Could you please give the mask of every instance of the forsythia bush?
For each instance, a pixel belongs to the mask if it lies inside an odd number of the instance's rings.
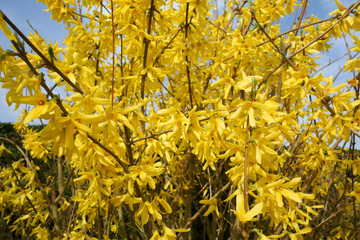
[[[360,30],[360,0],[347,8],[336,0],[337,7],[327,20],[305,15],[308,0],[239,0],[210,3],[206,0],[37,0],[47,5],[52,17],[67,26],[68,34],[61,44],[46,42],[35,29],[26,37],[1,11],[0,27],[12,44],[12,50],[0,49],[0,65],[2,88],[7,89],[6,102],[17,107],[26,107],[14,126],[23,138],[21,145],[1,136],[3,158],[10,155],[4,144],[14,144],[22,154],[21,158],[6,164],[2,161],[0,176],[0,209],[2,218],[15,233],[38,239],[315,239],[360,239],[360,157],[354,146],[360,132],[359,89],[360,40],[356,35]],[[351,46],[345,54],[348,59],[342,70],[353,72],[353,78],[334,84],[334,78],[322,76],[315,58],[331,49],[330,40],[345,37]],[[288,32],[281,31],[278,19],[296,13],[298,17]],[[40,119],[45,126],[37,130],[27,126],[35,119]]]

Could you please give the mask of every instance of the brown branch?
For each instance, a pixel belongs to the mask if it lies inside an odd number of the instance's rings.
[[[58,186],[58,190],[60,193],[64,191],[65,187],[64,186],[64,173],[62,163],[62,157],[57,156],[57,157],[54,156],[54,160],[56,158],[57,168],[57,172]],[[56,203],[56,200],[55,201]]]
[[[275,37],[272,38],[272,40],[276,40],[276,39],[289,33],[298,30],[314,25],[325,22],[330,21],[336,18],[336,17],[337,16],[333,17],[319,21],[304,25],[298,28],[292,29],[280,34]],[[263,42],[257,45],[256,47],[258,47],[270,42],[270,40]]]
[[[129,160],[130,165],[134,165],[135,161],[134,160],[133,153],[131,145],[130,136],[130,129],[125,126],[124,131],[123,135],[122,133],[122,138],[123,138],[126,149],[127,156]]]
[[[279,68],[283,66],[285,62],[282,62],[279,64],[274,68],[273,69],[270,73],[267,73],[269,74],[265,77],[263,79],[259,84],[258,87],[259,88],[271,77],[273,73],[277,71]]]
[[[322,67],[315,72],[311,75],[312,77],[316,75],[314,74],[316,74],[322,70],[328,67],[329,66],[330,66],[334,63],[347,55],[349,54],[347,53],[345,53],[345,54],[330,62],[326,65]]]
[[[64,193],[66,188],[70,182],[71,179],[73,174],[74,169],[72,168],[69,176],[68,177],[68,178],[62,190],[58,196],[54,201],[55,201],[55,203],[59,202],[62,197]]]
[[[114,17],[113,13],[114,11],[113,0],[111,0],[111,14],[112,32],[112,81],[111,86],[112,84],[111,95],[111,105],[113,109],[114,101],[114,93],[115,73],[115,34]]]
[[[320,170],[316,169],[314,170],[310,173],[306,179],[306,181],[302,187],[302,192],[305,193],[306,193],[311,185],[311,184],[316,177],[319,171]]]
[[[143,37],[144,51],[143,68],[144,70],[147,66],[147,59],[148,51],[150,40],[149,40],[145,37]],[[151,0],[151,3],[149,12],[148,23],[147,34],[149,34],[150,36],[151,30],[152,21],[154,9],[154,0]],[[140,95],[143,100],[145,93],[145,82],[147,74],[143,74],[142,76],[141,83],[141,91]],[[146,108],[143,108],[143,112],[145,109]]]
[[[350,131],[355,135],[360,138],[360,133],[356,131],[355,130],[350,128]]]
[[[183,228],[185,229],[189,227],[192,223],[193,222],[205,211],[208,206],[208,205],[204,204],[190,219],[188,219],[184,227]],[[221,188],[210,200],[217,198],[220,194],[227,190],[231,185],[231,184],[230,180],[226,185]],[[176,235],[176,239],[180,239],[180,238],[183,233],[184,232],[179,232],[177,236]]]
[[[242,34],[244,37],[248,32],[249,31],[254,19],[252,15],[251,18],[248,24],[244,30]]]
[[[328,189],[327,187],[328,191],[325,199],[324,205],[323,214],[322,213],[323,217],[326,212],[328,208],[328,206],[330,199],[330,195],[331,191],[330,190],[332,185],[333,185],[335,173],[336,173],[336,170],[338,166],[339,162],[336,162],[336,163],[333,170],[329,176]]]
[[[232,15],[229,20],[224,29],[222,34],[219,39],[221,41],[225,36],[227,32],[226,30],[233,20],[236,14],[236,13],[233,12]],[[219,27],[218,27],[219,29],[221,28]]]
[[[126,172],[128,172],[127,166],[122,162],[121,161],[119,157],[109,149],[102,144],[97,140],[95,138],[88,134],[88,138],[92,140],[92,141],[103,149],[113,157],[121,166],[125,171]],[[26,53],[23,52],[16,42],[12,41],[14,45],[14,46],[18,51],[23,61],[28,65],[30,69],[36,76],[40,75],[32,65],[28,59],[27,58]],[[44,87],[47,92],[50,96],[54,98],[55,97],[51,90],[46,85],[44,80],[42,78],[41,86]],[[68,113],[64,107],[63,106],[60,99],[58,99],[56,103],[60,108],[65,115],[68,115]],[[28,165],[31,167],[32,171],[35,171],[31,164],[30,160],[27,157],[24,152],[23,153],[21,149],[18,150],[24,155],[24,158]],[[55,201],[55,202],[59,201],[63,193],[64,192],[62,192]],[[43,186],[40,185],[41,190]]]
[[[157,79],[160,84],[160,86],[161,84],[163,88],[173,97],[175,97],[175,95],[163,84],[159,78],[157,78]]]
[[[211,21],[209,21],[210,24],[224,32],[224,34],[227,34],[227,31],[223,28],[219,26],[219,25],[214,23]]]
[[[188,58],[188,54],[187,53],[185,57],[186,65],[186,71],[188,83],[188,89],[190,102],[191,110],[193,107],[193,102],[192,89],[191,85],[190,70],[190,62]],[[185,31],[185,41],[187,41],[189,28],[188,16],[189,14],[189,3],[186,4],[186,8]],[[184,43],[186,44],[186,48],[188,47],[187,44],[188,43]]]
[[[260,24],[255,16],[255,13],[253,9],[251,9],[252,16],[254,20],[255,20],[258,25],[260,29],[266,36],[276,49],[283,57],[283,58],[295,71],[299,71],[298,70],[296,67],[289,59],[286,55],[286,53],[287,49],[292,45],[290,44],[288,45],[283,47],[283,49],[282,49],[278,46],[277,45],[271,38],[266,31],[262,25],[263,24]]]
[[[133,140],[130,142],[133,144],[140,141],[146,140],[152,138],[154,138],[161,135],[174,131],[172,130],[167,130],[157,133],[155,133],[149,136],[144,137]]]
[[[54,71],[62,77],[75,91],[81,94],[84,94],[82,90],[76,85],[55,66],[54,63],[47,59],[37,47],[31,43],[31,41],[20,31],[4,13],[0,10],[0,13],[5,22],[19,35],[29,46],[38,56],[42,58],[42,59],[45,63],[47,67]]]
[[[296,36],[298,33],[298,31],[302,21],[304,15],[307,7],[307,4],[308,0],[304,0],[304,3],[302,9],[297,25],[295,29],[296,29],[294,35]]]
[[[360,5],[360,1],[359,1],[350,8],[347,11],[342,17],[326,30],[321,34],[317,36],[317,37],[300,49],[294,53],[289,56],[288,59],[290,59],[295,56],[314,43],[320,39],[325,35],[339,23],[353,11],[356,7]],[[284,62],[282,62],[273,69],[259,84],[259,87],[267,81],[274,72],[282,66],[284,65]]]
[[[338,21],[337,21],[331,26],[321,34],[314,39],[303,47],[301,48],[297,51],[291,55],[289,56],[289,60],[290,59],[311,45],[316,42],[323,37],[329,32],[339,23],[344,19],[355,9],[360,5],[360,0],[359,0],[346,11],[344,15],[340,17]]]
[[[218,14],[219,16],[218,11],[218,7],[217,0],[214,0],[215,6],[215,18],[218,19]]]
[[[30,160],[23,150],[13,141],[9,139],[2,137],[0,137],[0,140],[9,142],[11,144],[17,148],[17,149],[21,154],[24,158],[24,159],[26,162],[28,166],[33,171],[31,172],[36,172],[33,166],[32,165]]]
[[[344,209],[341,209],[336,212],[332,214],[327,218],[325,219],[319,224],[312,229],[316,229],[320,227],[327,222],[333,218],[339,213],[344,211],[345,207]]]
[[[174,40],[178,34],[181,30],[183,28],[179,28],[178,30],[170,40],[167,44],[162,50],[158,56],[156,58],[154,62],[154,65],[158,63],[159,60],[161,55],[163,54],[165,50],[169,48],[170,45]]]
[[[128,167],[123,163],[117,155],[108,148],[105,146],[92,136],[88,134],[87,133],[87,137],[100,147],[113,157],[120,165],[124,170],[127,173],[129,173]]]
[[[225,35],[227,32],[227,30],[226,30],[233,21],[234,18],[236,14],[240,14],[241,10],[248,1],[249,0],[244,0],[241,6],[238,7],[232,10],[232,15],[226,25],[224,29],[224,30],[219,27],[223,32],[219,39],[220,40],[222,40],[225,36]],[[226,4],[225,5],[226,7]],[[225,14],[225,11],[224,12]],[[211,21],[210,22],[211,24]]]
[[[335,111],[331,108],[328,102],[324,99],[322,99],[321,102],[326,109],[330,112],[331,116],[335,116],[336,115]],[[311,91],[312,89],[315,93],[316,92],[315,89],[312,88]]]
[[[243,189],[244,193],[244,197],[245,213],[249,211],[248,200],[248,183],[247,174],[248,160],[249,134],[250,130],[249,119],[249,114],[247,117],[247,126],[246,133],[245,148],[244,165],[244,184]]]
[[[51,89],[46,85],[45,80],[42,74],[41,74],[36,70],[27,57],[26,53],[16,42],[12,40],[13,46],[15,47],[19,54],[19,56],[28,66],[35,76],[39,77],[41,75],[40,84],[45,90],[50,97],[55,98],[56,98],[56,103],[58,106],[62,111],[64,115],[68,115],[68,113],[62,104],[62,103],[61,99],[54,95]]]

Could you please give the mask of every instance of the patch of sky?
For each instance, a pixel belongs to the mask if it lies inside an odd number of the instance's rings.
[[[1,10],[25,35],[34,34],[34,28],[38,31],[39,35],[43,37],[47,43],[58,41],[60,46],[62,40],[67,32],[64,28],[66,26],[51,19],[51,13],[44,11],[47,7],[41,3],[37,3],[36,1],[22,0],[1,0]],[[0,122],[14,122],[17,120],[17,116],[21,114],[19,109],[15,111],[11,110],[14,108],[8,106],[5,100],[7,90],[0,88]],[[4,50],[11,49],[11,44],[1,30],[0,32],[0,44]]]
[[[342,37],[344,38],[330,39],[329,44],[333,47],[327,52],[321,53],[313,55],[317,64],[319,65],[318,69],[322,69],[314,75],[321,74],[325,77],[334,76],[334,84],[335,86],[345,82],[349,79],[353,78],[353,73],[345,72],[342,71],[342,67],[346,62],[349,58],[349,53],[347,47],[351,48],[353,46],[353,42],[352,38],[348,37]],[[313,0],[308,2],[309,5],[306,10],[306,16],[316,16],[321,19],[326,19],[330,17],[329,14],[338,8],[334,0]],[[343,0],[339,1],[346,7],[348,7],[355,2],[352,0]],[[285,23],[281,25],[283,31],[286,26],[286,21],[283,22]],[[350,55],[354,56],[355,52],[351,52]],[[298,9],[298,16],[302,10]],[[359,33],[354,34],[359,36]],[[283,20],[280,21],[282,24]],[[333,63],[329,65],[332,61]]]

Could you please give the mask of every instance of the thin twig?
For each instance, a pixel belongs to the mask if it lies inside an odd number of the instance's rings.
[[[24,160],[26,161],[28,168],[29,166],[32,172],[36,172],[34,168],[31,163],[30,159],[29,158],[21,148],[13,141],[7,138],[1,137],[0,136],[0,140],[9,142],[11,144],[17,148],[17,149],[21,154],[24,158]]]
[[[336,17],[337,16],[333,17],[323,20],[315,22],[301,26],[301,27],[289,30],[280,34],[275,37],[272,38],[272,40],[276,40],[276,39],[289,33],[298,30],[314,25],[325,22],[330,21],[336,18]],[[256,46],[257,47],[258,47],[270,42],[270,40],[268,40],[266,41],[261,43]]]
[[[123,163],[117,155],[105,146],[92,136],[88,134],[87,133],[87,137],[100,147],[112,156],[120,165],[124,170],[127,173],[129,173],[128,167]]]
[[[355,135],[360,138],[360,133],[355,130],[350,128],[350,131]]]
[[[147,59],[148,51],[150,40],[148,40],[145,36],[143,37],[144,51],[143,68],[144,70],[147,66]],[[154,9],[154,0],[151,0],[151,2],[148,19],[147,34],[151,35],[151,28],[153,15]],[[142,76],[141,83],[141,90],[140,95],[142,99],[144,98],[145,94],[145,82],[147,74],[143,74]],[[143,111],[145,111],[145,108],[143,108]]]
[[[189,94],[190,104],[191,110],[193,107],[193,102],[192,89],[191,85],[190,70],[190,62],[188,58],[188,52],[185,57],[186,65],[186,71],[188,83],[188,90]],[[188,33],[189,29],[189,25],[190,23],[188,22],[189,8],[189,3],[186,3],[186,8],[185,31],[185,36],[186,48],[188,47],[187,44]]]
[[[244,166],[244,184],[243,189],[244,193],[244,197],[245,213],[249,211],[248,200],[248,183],[247,174],[248,160],[248,156],[249,138],[250,127],[249,120],[249,114],[247,117],[247,125],[246,134],[245,147]]]
[[[112,32],[112,81],[111,86],[112,84],[111,93],[111,105],[113,109],[114,101],[114,93],[115,73],[115,33],[114,18],[114,14],[113,16],[114,11],[113,0],[111,0],[111,14]]]
[[[215,6],[215,18],[218,19],[218,7],[217,0],[214,0]]]
[[[67,180],[62,190],[58,196],[54,201],[55,203],[59,202],[63,195],[68,184],[69,184],[72,177],[72,176],[74,169],[75,168],[72,168]]]
[[[219,26],[219,25],[214,23],[211,21],[209,21],[209,23],[222,31],[226,34],[227,34],[227,31],[223,28]]]
[[[349,54],[347,53],[345,53],[345,54],[334,60],[330,62],[326,65],[322,67],[312,74],[311,77],[315,76],[316,74],[327,67],[331,66],[332,64],[339,60]]]
[[[295,29],[296,29],[294,35],[296,36],[298,33],[298,31],[302,21],[304,15],[307,7],[307,4],[308,0],[304,0],[303,7],[302,5],[302,9],[297,25]]]
[[[156,65],[154,64],[158,63],[159,60],[161,55],[163,54],[165,50],[169,48],[170,45],[174,40],[178,34],[182,29],[181,26],[174,35],[167,44],[162,50],[158,56],[156,58],[153,65]]]
[[[28,166],[34,174],[35,175],[35,179],[39,188],[40,188],[41,192],[43,195],[47,203],[49,208],[51,209],[55,206],[54,205],[48,196],[48,195],[43,187],[40,179],[36,171],[32,165],[30,160],[26,153],[12,140],[6,138],[0,137],[0,140],[6,141],[15,146],[18,150],[23,156]],[[55,225],[56,225],[55,228],[58,228],[58,217],[53,215],[52,211],[50,211],[51,216],[54,221]]]
[[[172,130],[167,130],[157,133],[155,133],[151,135],[144,137],[133,140],[130,142],[133,144],[140,141],[146,140],[152,138],[154,138],[161,135],[174,131]]]
[[[316,229],[320,227],[327,222],[333,218],[338,214],[341,212],[343,212],[345,208],[343,209],[341,209],[336,212],[332,214],[327,218],[325,219],[319,224],[312,229]]]

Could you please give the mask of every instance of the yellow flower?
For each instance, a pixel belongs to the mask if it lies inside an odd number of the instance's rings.
[[[217,216],[219,216],[219,212],[217,204],[217,199],[215,198],[207,200],[200,200],[199,204],[205,204],[209,205],[209,206],[208,210],[204,213],[204,216],[207,216],[214,211],[216,212]]]
[[[0,146],[0,158],[4,152],[6,152],[10,154],[12,154],[12,152],[5,147],[3,142]]]
[[[277,181],[266,185],[266,186],[263,188],[268,190],[274,194],[276,198],[277,205],[281,208],[284,204],[282,198],[283,196],[289,200],[292,200],[296,202],[301,202],[301,195],[292,191],[293,190],[286,189],[288,188],[298,184],[301,180],[301,178],[300,177],[292,179],[289,183],[288,181],[286,184],[284,179],[277,180]]]
[[[14,35],[8,27],[5,21],[4,21],[2,13],[0,13],[0,28],[4,33],[7,38],[11,41],[16,41],[16,39]]]
[[[262,212],[263,204],[262,202],[258,202],[258,203],[254,205],[254,207],[250,210],[246,212],[245,209],[244,195],[245,194],[241,193],[236,196],[236,210],[231,210],[236,216],[239,221],[243,223],[249,221],[253,221],[255,220],[254,217]]]
[[[360,204],[360,182],[355,182],[354,185],[354,189],[349,195],[349,196],[353,196],[357,198],[356,199]]]

